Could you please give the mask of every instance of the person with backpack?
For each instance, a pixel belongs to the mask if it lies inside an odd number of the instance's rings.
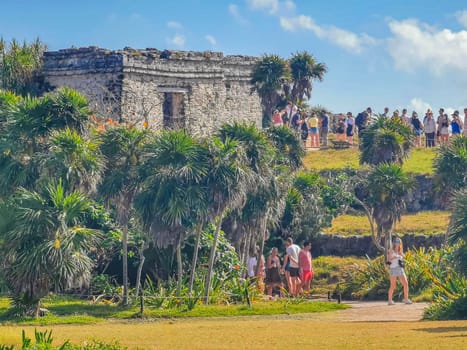
[[[369,106],[366,110],[358,114],[355,120],[355,124],[358,129],[358,135],[360,139],[362,133],[364,129],[365,130],[371,119],[372,114],[372,110]]]
[[[419,120],[417,112],[413,111],[411,121],[411,123],[414,135],[415,135],[415,141],[416,147],[421,147],[421,135],[423,131],[423,125],[421,121]]]

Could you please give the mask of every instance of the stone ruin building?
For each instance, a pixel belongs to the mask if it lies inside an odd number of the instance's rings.
[[[262,111],[259,96],[251,91],[251,72],[258,58],[245,56],[226,56],[218,52],[161,51],[156,49],[136,50],[129,48],[114,51],[93,47],[74,49],[67,49],[44,53],[43,73],[47,82],[53,87],[67,86],[77,90],[87,97],[96,116],[132,123],[140,127],[147,126],[153,129],[159,129],[163,127],[184,127],[192,134],[206,135],[217,129],[226,122],[245,121],[261,126]]]

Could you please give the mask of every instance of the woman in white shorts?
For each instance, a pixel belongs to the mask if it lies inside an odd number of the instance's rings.
[[[392,248],[388,251],[388,261],[390,272],[390,286],[388,292],[388,305],[395,305],[393,299],[393,295],[395,287],[396,287],[397,279],[401,282],[404,292],[404,298],[403,302],[406,304],[413,304],[408,297],[408,281],[404,269],[404,265],[403,261],[404,257],[403,249],[401,240],[399,238],[395,238]]]

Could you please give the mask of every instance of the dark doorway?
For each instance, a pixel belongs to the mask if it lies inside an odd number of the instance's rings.
[[[163,126],[166,128],[176,129],[185,127],[185,111],[184,104],[185,94],[181,92],[164,92],[163,113]]]

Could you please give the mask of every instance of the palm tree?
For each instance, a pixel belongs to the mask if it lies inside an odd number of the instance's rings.
[[[210,152],[209,165],[210,170],[207,176],[206,187],[208,191],[208,202],[210,206],[210,217],[214,217],[216,226],[208,262],[208,271],[205,283],[205,302],[209,304],[209,296],[218,240],[223,219],[227,210],[240,207],[244,202],[248,189],[251,188],[251,178],[244,150],[239,146],[238,142],[228,139],[224,141],[215,137],[210,140],[209,148]]]
[[[52,290],[59,291],[74,287],[80,287],[89,283],[94,262],[88,254],[98,242],[100,236],[98,231],[81,226],[85,217],[93,208],[91,201],[78,192],[73,192],[67,195],[61,183],[57,185],[50,183],[40,193],[20,188],[8,203],[0,206],[0,217],[2,230],[0,234],[4,239],[4,258],[7,266],[5,276],[11,289],[14,300],[18,306],[25,306],[27,312],[33,311],[38,316],[41,299]]]
[[[434,162],[435,172],[435,178],[445,191],[446,190],[451,193],[466,186],[467,186],[467,137],[463,136],[459,137],[453,138],[449,144],[441,146],[437,154]]]
[[[46,179],[52,177],[58,177],[62,179],[64,187],[69,191],[79,190],[83,193],[94,193],[100,180],[103,167],[103,160],[99,150],[99,144],[94,140],[83,137],[77,131],[70,129],[52,132],[49,141],[49,149],[45,156],[43,161],[45,170],[43,175]]]
[[[108,128],[105,132],[100,135],[100,150],[105,160],[105,169],[103,175],[102,181],[98,189],[99,194],[106,200],[107,204],[115,209],[116,215],[116,219],[122,230],[122,244],[123,296],[123,304],[128,305],[128,225],[131,215],[134,199],[140,188],[143,180],[140,173],[146,152],[145,147],[149,135],[147,131],[121,126]]]
[[[393,164],[381,164],[374,167],[369,174],[367,178],[365,187],[368,194],[367,201],[367,206],[371,212],[371,216],[377,227],[376,237],[373,237],[374,241],[381,250],[382,248],[380,243],[384,238],[385,249],[383,250],[387,253],[391,240],[392,230],[396,222],[400,221],[402,213],[405,208],[404,198],[414,185],[413,179],[401,170],[400,166]]]
[[[260,97],[263,109],[263,113],[268,116],[270,116],[274,108],[284,99],[281,95],[285,86],[286,86],[289,78],[289,73],[287,63],[286,61],[277,55],[263,55],[259,61],[255,65],[252,76],[251,83],[253,87],[252,91],[256,91]]]
[[[313,87],[313,81],[317,80],[322,81],[327,70],[326,64],[322,63],[316,62],[313,56],[306,51],[294,53],[289,62],[292,80],[291,99],[294,104],[304,99],[310,99]]]
[[[198,247],[195,247],[195,257],[198,249],[201,223],[201,218],[206,214],[206,191],[204,183],[209,170],[208,154],[206,147],[182,130],[164,131],[152,142],[147,147],[147,160],[145,166],[145,174],[147,178],[136,206],[142,217],[145,225],[150,231],[157,246],[165,248],[170,245],[174,247],[176,252],[178,272],[177,277],[177,292],[180,297],[183,276],[181,248],[187,231],[197,225],[197,239]],[[192,264],[192,269],[190,279],[194,278],[194,271],[196,264],[196,257]]]
[[[301,141],[294,132],[294,131],[287,127],[277,127],[268,129],[266,133],[274,146],[276,150],[275,155],[275,162],[279,165],[287,165],[291,171],[295,171],[301,168],[303,158],[306,154]]]
[[[360,163],[365,164],[376,165],[384,163],[396,163],[401,165],[408,156],[412,145],[413,135],[409,127],[405,125],[402,121],[396,118],[378,118],[375,122],[368,127],[362,134],[359,147],[361,152],[360,157]]]
[[[458,191],[453,198],[451,218],[449,226],[450,238],[450,243],[461,243],[461,244],[457,252],[457,261],[459,265],[459,271],[460,271],[467,275],[467,187],[462,188],[464,189]]]

